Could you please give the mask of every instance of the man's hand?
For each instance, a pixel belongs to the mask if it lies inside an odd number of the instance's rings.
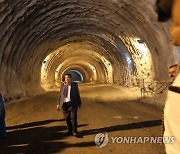
[[[79,104],[78,108],[80,109],[81,108],[81,104]]]
[[[60,105],[57,105],[57,109],[59,112],[60,108]]]

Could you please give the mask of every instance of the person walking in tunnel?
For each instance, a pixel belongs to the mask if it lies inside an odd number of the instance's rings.
[[[66,74],[64,77],[64,81],[61,85],[58,100],[57,108],[59,111],[61,107],[62,108],[65,120],[66,120],[68,130],[66,134],[67,135],[72,135],[78,137],[77,124],[77,112],[79,107],[80,109],[81,105],[81,100],[78,87],[78,84],[74,82],[72,82],[70,74]]]
[[[1,92],[0,95],[0,137],[1,141],[3,138],[4,140],[6,135],[6,131],[5,116],[5,111],[3,98]]]
[[[164,112],[164,127],[165,125],[164,137],[168,137],[172,136],[175,137],[175,142],[172,144],[165,144],[166,153],[171,154],[179,154],[180,150],[180,117],[180,73],[176,73],[176,75],[173,82],[169,87],[168,93],[165,105]],[[172,25],[170,30],[172,35],[172,41],[173,45],[175,45],[180,46],[180,15],[179,11],[180,7],[180,0],[157,0],[156,6],[157,6],[158,20],[161,21],[165,21],[172,17]]]

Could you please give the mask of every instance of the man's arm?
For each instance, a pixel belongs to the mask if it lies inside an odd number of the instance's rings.
[[[60,110],[60,101],[62,92],[63,84],[64,83],[61,83],[60,90],[57,103],[57,109]]]
[[[77,85],[77,93],[78,97],[77,95],[78,99],[77,97],[79,104],[79,109],[81,107],[81,103],[82,104],[80,95],[79,90],[78,83]]]

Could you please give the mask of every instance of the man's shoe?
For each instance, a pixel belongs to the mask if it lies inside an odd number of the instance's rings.
[[[78,132],[73,132],[73,136],[78,138],[82,138]]]
[[[72,136],[73,135],[72,132],[69,131],[64,134],[67,136]]]
[[[72,136],[77,136],[78,133],[76,132],[71,133],[74,135]]]

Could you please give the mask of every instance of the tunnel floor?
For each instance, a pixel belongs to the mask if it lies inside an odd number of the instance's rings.
[[[108,132],[109,137],[130,137],[135,136],[150,137],[161,136],[161,125],[162,111],[154,106],[143,103],[138,99],[120,88],[113,86],[100,86],[80,85],[80,92],[82,99],[82,107],[78,113],[78,129],[81,136],[79,139],[72,136],[65,136],[66,129],[65,120],[64,122],[62,111],[58,112],[56,109],[56,105],[58,92],[56,91],[50,92],[40,95],[20,100],[15,103],[12,103],[6,106],[6,120],[8,135],[5,141],[1,141],[0,146],[1,153],[73,153],[87,153],[115,153],[129,154],[133,153],[140,154],[161,154],[165,153],[164,146],[163,144],[153,143],[112,143],[110,140],[108,145],[102,148],[97,148],[94,141],[94,138],[97,133]]]

